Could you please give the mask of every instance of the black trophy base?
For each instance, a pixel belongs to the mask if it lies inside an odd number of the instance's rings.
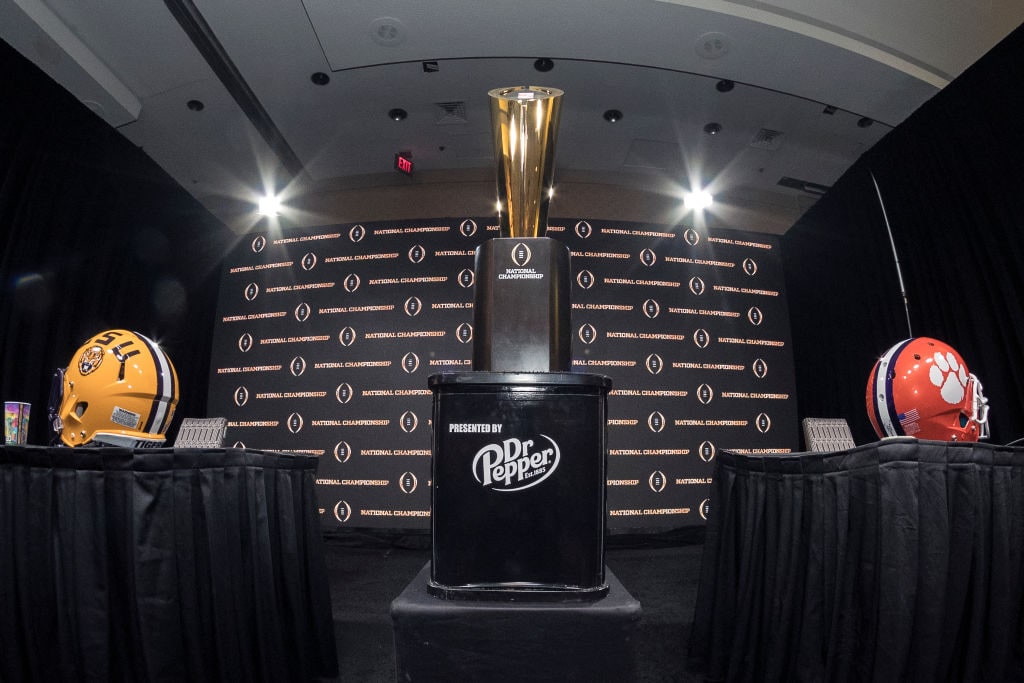
[[[516,373],[464,372],[431,375],[427,382],[434,394],[432,450],[432,592],[436,597],[487,600],[586,600],[606,593],[604,557],[606,470],[606,397],[612,382],[607,376],[578,373]]]
[[[427,591],[429,563],[391,604],[398,681],[405,681],[593,681],[629,681],[635,678],[639,625],[642,615],[641,603],[628,592],[611,572],[606,570],[609,587],[605,597],[584,603],[516,602],[463,602],[437,599]]]
[[[601,585],[584,587],[566,586],[556,586],[545,584],[513,583],[475,584],[456,586],[448,586],[436,583],[432,578],[427,584],[427,590],[432,596],[447,600],[464,600],[522,602],[575,602],[590,601],[605,597],[609,591],[609,585],[605,583]]]
[[[570,252],[566,245],[550,237],[531,238],[492,238],[476,249],[475,264],[474,334],[472,368],[477,371],[512,372],[568,372],[571,367],[570,287]]]

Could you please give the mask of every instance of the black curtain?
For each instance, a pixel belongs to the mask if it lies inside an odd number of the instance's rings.
[[[29,443],[47,443],[46,404],[53,369],[69,364],[72,353],[89,337],[107,328],[128,328],[161,342],[179,373],[181,398],[172,433],[183,416],[205,417],[212,323],[222,256],[230,246],[229,232],[145,155],[5,43],[0,40],[0,71],[4,76],[0,97],[0,284],[0,399],[32,402]]]
[[[782,249],[792,323],[799,417],[843,417],[849,421],[857,444],[876,439],[866,416],[865,393],[868,375],[876,359],[893,344],[910,336],[888,232],[872,176],[879,186],[902,269],[913,336],[931,336],[953,345],[982,382],[991,405],[992,443],[1006,443],[1024,436],[1024,321],[1020,303],[1024,288],[1024,243],[1020,237],[1024,226],[1024,129],[1020,122],[1019,102],[1024,85],[1024,27],[1019,28],[866,153],[783,238]]]
[[[763,457],[724,453],[717,458],[699,589],[689,650],[691,666],[705,673],[707,681],[1024,681],[1024,450],[986,444],[958,444],[902,438],[868,444],[846,452]]]

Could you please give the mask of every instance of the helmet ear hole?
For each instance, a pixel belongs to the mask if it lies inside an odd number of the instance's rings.
[[[75,405],[74,412],[77,418],[81,418],[85,413],[88,408],[88,402],[79,402]]]

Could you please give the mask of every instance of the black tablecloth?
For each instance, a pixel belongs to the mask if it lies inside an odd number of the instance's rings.
[[[337,675],[337,662],[329,593],[314,488],[316,458],[240,449],[186,449],[58,448],[6,446],[0,449],[0,680],[9,681],[290,681]]]
[[[809,681],[988,681],[1024,680],[1024,450],[1006,447],[891,439],[838,453],[759,457],[721,452],[715,467],[701,578],[689,651],[691,668],[702,671],[708,680]]]

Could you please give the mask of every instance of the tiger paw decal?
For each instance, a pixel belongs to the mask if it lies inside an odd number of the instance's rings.
[[[944,356],[940,351],[933,354],[933,363],[929,370],[929,379],[934,386],[939,387],[941,396],[947,403],[958,404],[964,399],[968,378],[966,370],[957,360],[952,353],[947,352]]]

